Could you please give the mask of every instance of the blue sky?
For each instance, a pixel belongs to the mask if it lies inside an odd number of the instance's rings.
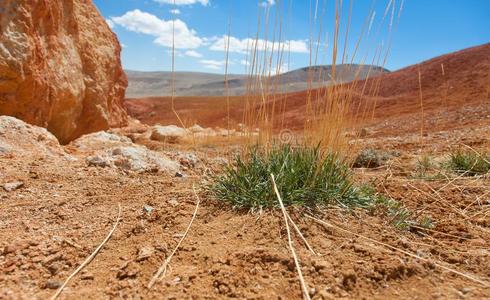
[[[229,73],[245,73],[250,62],[249,50],[255,42],[255,36],[259,33],[259,50],[261,61],[271,53],[272,41],[277,40],[280,32],[284,56],[274,56],[271,66],[272,72],[298,68],[310,65],[310,48],[319,49],[318,54],[313,56],[317,64],[331,64],[334,36],[335,0],[174,0],[152,0],[94,0],[96,5],[118,37],[123,47],[123,68],[142,71],[171,70],[172,54],[172,43],[176,45],[175,66],[176,71],[196,71],[221,73],[225,71],[226,54],[225,47],[230,44],[228,63]],[[384,66],[392,71],[443,54],[469,47],[490,42],[490,0],[353,0],[351,13],[350,0],[344,0],[341,10],[337,64],[342,61],[344,45],[347,39],[345,61],[383,64],[385,54],[389,52]],[[350,16],[349,35],[345,35]],[[175,40],[172,39],[172,30],[175,26]],[[355,46],[361,36],[361,42],[357,50]],[[281,31],[278,24],[277,20],[282,20]],[[278,47],[277,41],[274,45],[276,55]]]

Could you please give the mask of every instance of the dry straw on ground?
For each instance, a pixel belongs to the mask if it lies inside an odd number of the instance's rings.
[[[150,281],[147,287],[151,289],[157,281],[163,279],[161,278],[165,276],[167,268],[168,267],[170,263],[172,258],[178,250],[180,246],[184,240],[187,236],[194,220],[195,220],[198,210],[200,202],[200,199],[195,189],[195,187],[193,187],[193,192],[197,200],[195,209],[192,217],[182,237],[170,255],[168,256],[160,267]]]
[[[111,237],[118,225],[120,220],[121,214],[122,209],[120,203],[118,206],[118,215],[115,223],[112,229],[103,241],[85,261],[67,278],[63,284],[52,297],[51,300],[54,300],[58,298],[71,279],[76,275],[94,259],[97,254],[107,242]]]

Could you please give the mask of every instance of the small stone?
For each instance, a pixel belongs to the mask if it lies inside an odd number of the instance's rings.
[[[94,275],[88,272],[83,272],[81,275],[81,279],[84,280],[94,280]]]
[[[59,262],[54,262],[48,266],[47,267],[47,268],[51,275],[55,275],[59,273],[59,271],[63,268],[63,264]]]
[[[153,247],[149,246],[145,246],[141,248],[140,248],[138,252],[138,256],[136,260],[137,261],[139,262],[147,259],[153,255],[155,249]]]
[[[51,255],[47,257],[43,260],[43,265],[48,265],[52,263],[53,262],[60,260],[62,257],[62,253],[57,253],[52,255]]]
[[[5,191],[10,192],[14,191],[24,186],[24,183],[19,181],[18,182],[14,182],[6,183],[2,186]]]
[[[155,209],[151,206],[149,205],[144,205],[143,210],[147,213],[153,213],[151,212]]]
[[[175,177],[179,177],[180,178],[184,177],[184,174],[180,172],[176,172],[175,175]]]
[[[86,161],[89,166],[102,167],[102,168],[110,166],[109,162],[105,159],[98,155],[94,155],[96,156],[91,156],[86,158]]]
[[[130,261],[128,261],[122,265],[116,276],[117,276],[118,279],[122,280],[128,278],[135,278],[140,271],[140,269],[139,265],[134,262]]]
[[[176,200],[174,199],[170,199],[172,200],[169,200],[169,204],[173,206],[174,207],[178,206],[179,204],[180,203]]]
[[[45,283],[44,287],[50,289],[57,289],[61,287],[62,285],[63,284],[59,281],[53,280],[49,280]]]

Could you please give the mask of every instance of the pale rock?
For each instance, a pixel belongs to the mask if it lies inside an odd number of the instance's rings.
[[[10,154],[22,157],[25,156],[32,156],[63,157],[71,160],[74,158],[69,157],[54,135],[49,132],[44,128],[30,125],[21,120],[8,116],[0,116],[0,156],[7,154]]]
[[[70,143],[70,146],[76,147],[78,149],[83,151],[87,151],[91,150],[94,151],[112,148],[113,147],[131,145],[133,144],[130,138],[110,133],[103,131],[84,135]]]
[[[20,182],[12,182],[6,183],[2,186],[5,191],[10,192],[14,191],[24,186],[24,183],[19,181]]]
[[[150,138],[152,140],[170,143],[175,143],[177,142],[187,135],[187,130],[183,128],[173,125],[163,126],[159,125],[155,125],[154,127],[153,125],[152,132]]]
[[[199,125],[197,124],[196,124],[192,126],[187,129],[192,133],[200,133],[205,131],[205,129]]]
[[[166,172],[170,174],[177,172],[179,169],[179,165],[170,159],[164,154],[150,150],[145,147],[133,144],[132,146],[117,147],[99,152],[96,155],[87,157],[86,160],[89,165],[93,165],[101,167],[108,167],[117,168],[128,171],[133,171],[138,173],[149,172]]]

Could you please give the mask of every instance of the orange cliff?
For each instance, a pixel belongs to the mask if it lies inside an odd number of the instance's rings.
[[[123,103],[127,80],[121,65],[120,55],[121,47],[116,37],[97,10],[91,0],[2,0],[0,4],[0,115],[10,115],[35,125],[45,127],[57,137],[61,143],[66,143],[83,134],[126,124],[128,119]]]

